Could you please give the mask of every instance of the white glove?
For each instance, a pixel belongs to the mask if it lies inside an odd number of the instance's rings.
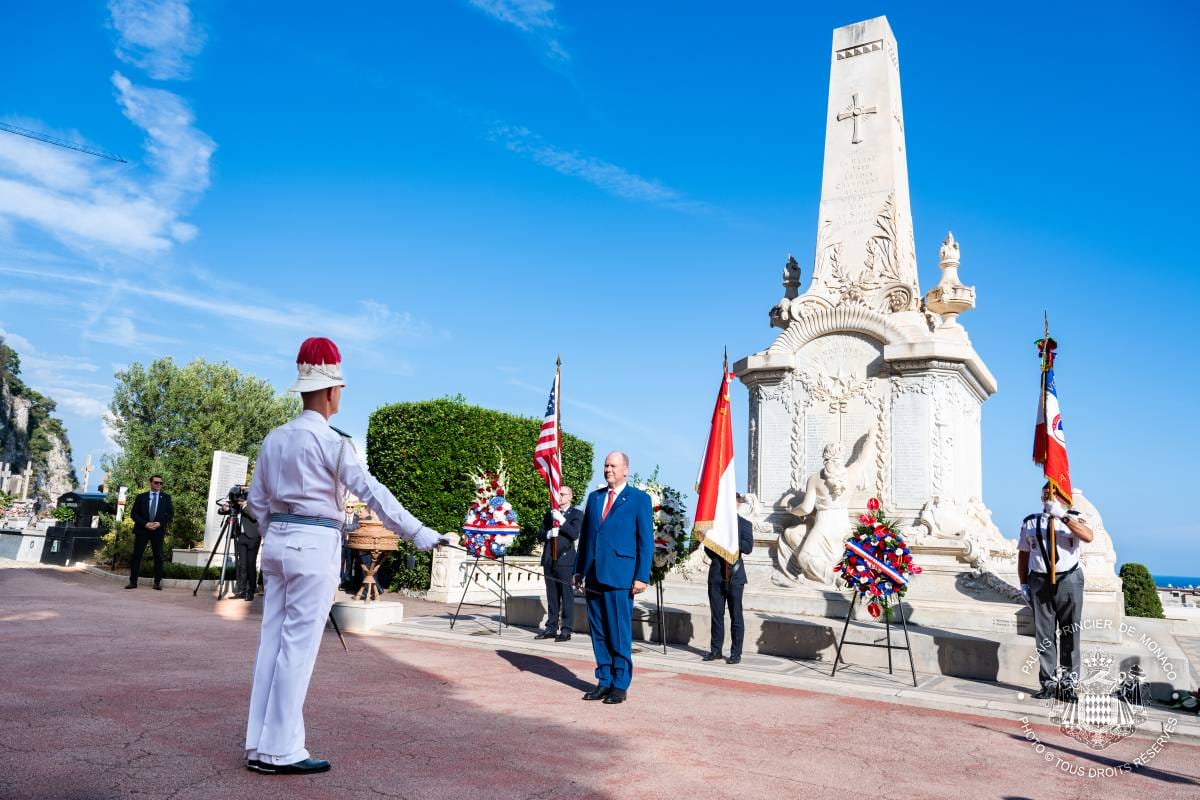
[[[555,527],[550,529],[547,533],[547,539],[553,539],[558,537],[559,533],[559,528]]]
[[[564,525],[566,521],[565,514],[561,511],[556,509],[551,511],[551,516],[558,526]]]
[[[451,544],[455,542],[451,536],[440,534],[429,528],[421,528],[414,537],[412,541],[413,545],[419,550],[426,551],[431,551],[436,547],[445,544]]]
[[[1066,519],[1067,509],[1061,502],[1055,500],[1044,504],[1044,512],[1053,518],[1065,522]]]
[[[1023,583],[1020,588],[1023,595],[1027,604],[1032,606],[1032,593],[1030,587],[1027,583]]]

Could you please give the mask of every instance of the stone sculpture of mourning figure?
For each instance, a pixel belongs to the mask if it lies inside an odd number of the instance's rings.
[[[789,492],[780,499],[791,514],[799,518],[799,523],[787,528],[779,538],[776,555],[778,569],[787,580],[811,582],[823,586],[833,587],[836,575],[832,568],[841,559],[845,541],[850,532],[848,498],[851,489],[859,485],[877,429],[873,426],[857,443],[857,454],[849,463],[845,463],[841,443],[827,443],[822,452],[824,465],[821,471],[809,478],[802,493]]]

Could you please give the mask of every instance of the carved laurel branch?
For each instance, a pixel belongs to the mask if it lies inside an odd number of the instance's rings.
[[[890,452],[891,435],[890,424],[890,396],[878,391],[876,394],[877,402],[875,406],[877,414],[876,470],[876,495],[885,508],[890,507],[890,466],[888,456]],[[887,443],[887,448],[882,444]]]
[[[879,275],[897,281],[901,281],[897,252],[898,244],[898,214],[896,206],[896,194],[892,191],[875,219],[876,233],[867,242],[865,266],[869,275]]]

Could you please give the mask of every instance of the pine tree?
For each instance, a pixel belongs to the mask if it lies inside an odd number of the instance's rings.
[[[1121,567],[1119,575],[1122,580],[1125,599],[1126,615],[1151,618],[1164,618],[1163,608],[1151,574],[1145,566],[1137,563],[1126,563]]]

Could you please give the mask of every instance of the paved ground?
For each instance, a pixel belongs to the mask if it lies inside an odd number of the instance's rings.
[[[187,590],[126,592],[114,581],[65,569],[0,570],[0,798],[201,798],[251,796],[256,800],[318,798],[808,798],[850,794],[886,798],[1193,798],[1200,794],[1200,748],[1178,740],[1168,742],[1147,767],[1123,773],[1120,766],[1153,746],[1153,739],[1132,738],[1099,752],[1089,751],[1032,715],[1026,730],[1016,721],[735,681],[713,675],[690,675],[653,665],[637,669],[629,703],[615,707],[579,701],[591,677],[591,666],[574,647],[552,656],[410,636],[350,637],[349,655],[328,634],[315,671],[306,713],[310,750],[335,762],[333,772],[308,778],[261,776],[244,771],[240,756],[250,672],[257,634],[257,604],[192,597]],[[440,607],[410,603],[408,613],[444,614]]]

